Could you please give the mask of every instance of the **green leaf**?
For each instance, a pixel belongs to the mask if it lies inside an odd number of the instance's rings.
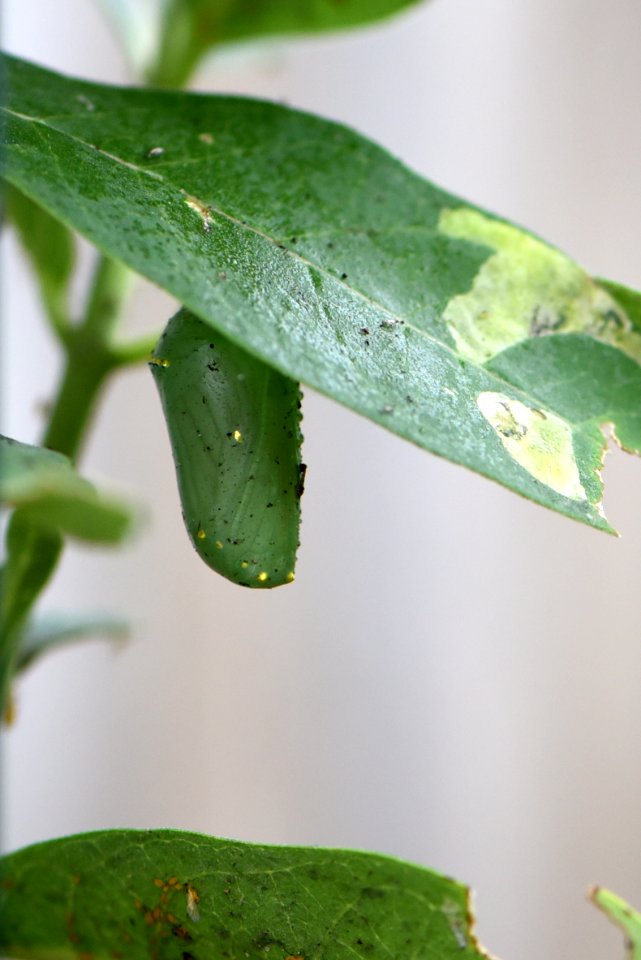
[[[590,898],[595,905],[604,912],[613,923],[620,927],[624,934],[626,943],[628,960],[641,960],[641,915],[635,911],[623,900],[613,893],[603,888],[595,887],[589,894]]]
[[[158,283],[214,328],[291,379],[306,383],[418,445],[471,468],[548,507],[602,529],[610,529],[601,511],[602,424],[612,424],[617,439],[630,451],[641,451],[641,332],[620,301],[555,248],[425,182],[370,142],[341,126],[273,104],[238,98],[112,88],[71,80],[9,58],[10,102],[6,108],[6,177],[107,252]]]
[[[63,333],[69,322],[68,301],[68,290],[75,263],[75,244],[71,231],[48,212],[16,188],[10,187],[4,193],[6,217],[15,227],[31,262],[39,283],[42,297],[53,328]]]
[[[456,960],[485,957],[470,928],[468,891],[458,883],[421,868],[383,856],[345,851],[251,845],[184,832],[119,830],[99,832],[39,844],[3,858],[0,870],[1,947],[6,956],[31,958],[126,957],[137,960],[151,956],[161,959],[264,957],[271,960],[341,960],[416,957],[426,960]]]
[[[68,458],[57,452],[21,443],[15,440],[0,436],[0,504],[20,509],[21,515],[38,527],[65,534],[89,541],[112,543],[120,541],[128,531],[131,519],[129,511],[121,504],[103,499],[91,484],[77,474]]]
[[[213,335],[211,327],[182,310],[171,320],[155,350],[151,366],[160,394],[171,440],[186,527],[194,546],[205,563],[232,581],[246,586],[272,587],[293,581],[300,515],[301,473],[299,420],[300,392],[297,384],[239,348],[220,334]]]
[[[128,626],[124,621],[103,615],[71,614],[47,614],[28,622],[21,639],[16,661],[16,674],[31,666],[45,654],[62,646],[82,640],[99,637],[114,640],[121,640],[127,636]]]
[[[631,322],[635,330],[641,333],[641,293],[625,286],[611,281],[599,278],[598,283],[608,292],[621,308],[625,311]]]
[[[415,4],[416,0],[282,0],[158,0],[101,0],[102,5],[113,17],[120,30],[132,60],[139,69],[145,69],[150,79],[168,86],[181,86],[201,57],[211,48],[232,41],[243,41],[271,35],[310,34],[353,27],[383,19]],[[156,62],[151,65],[156,48],[158,52]]]
[[[148,65],[152,60],[160,44],[162,27],[163,9],[168,0],[98,0],[98,5],[102,7],[119,34],[131,63],[138,74],[143,75]]]
[[[0,591],[0,703],[4,706],[24,625],[30,609],[41,591],[49,580],[54,570],[63,546],[63,539],[58,529],[42,526],[30,518],[27,509],[21,507],[13,511],[8,524],[6,537],[7,557],[1,572]],[[3,459],[0,455],[0,466]]]

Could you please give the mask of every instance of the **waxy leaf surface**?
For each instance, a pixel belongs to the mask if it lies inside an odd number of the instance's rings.
[[[548,507],[597,527],[609,529],[601,510],[602,424],[610,424],[618,441],[630,451],[641,451],[641,335],[636,298],[594,281],[563,254],[528,233],[471,206],[420,178],[379,148],[344,127],[278,105],[238,98],[111,88],[64,78],[25,63],[7,60],[10,99],[5,108],[6,178],[103,249],[164,287],[204,321],[292,380],[302,381],[421,446],[475,470]]]
[[[6,955],[18,958],[76,960],[80,956],[167,960],[261,957],[271,960],[363,960],[415,957],[421,960],[479,960],[486,955],[477,944],[470,926],[468,891],[458,883],[424,869],[383,856],[346,851],[250,845],[183,832],[119,830],[82,835],[38,844],[0,860],[0,947]]]

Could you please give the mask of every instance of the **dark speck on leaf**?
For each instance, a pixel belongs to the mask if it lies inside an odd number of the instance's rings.
[[[366,887],[362,889],[362,896],[371,899],[380,899],[385,897],[385,891],[379,888],[373,887]]]
[[[348,277],[347,273],[342,273],[341,276],[341,280],[346,280]]]

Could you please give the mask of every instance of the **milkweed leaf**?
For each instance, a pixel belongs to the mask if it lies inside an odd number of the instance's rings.
[[[0,860],[0,947],[5,955],[40,960],[83,956],[110,957],[123,954],[132,960],[154,957],[164,960],[184,960],[188,957],[264,957],[268,960],[387,960],[391,957],[420,957],[424,960],[480,960],[488,956],[475,940],[471,924],[468,891],[461,884],[420,867],[379,855],[347,851],[253,845],[177,831],[114,830],[54,840],[18,851]]]
[[[418,445],[473,469],[550,508],[601,529],[611,530],[601,510],[605,423],[626,450],[641,452],[641,330],[621,296],[591,278],[565,255],[525,231],[476,208],[426,182],[372,143],[339,125],[274,104],[239,98],[112,88],[69,79],[8,58],[10,100],[5,109],[6,177],[108,253],[160,284],[211,327],[291,379],[313,387]]]
[[[17,508],[36,525],[89,541],[100,542],[119,542],[130,529],[131,513],[123,504],[101,497],[92,484],[77,473],[68,458],[60,453],[0,436],[0,505]]]
[[[415,4],[416,0],[284,0],[173,0],[99,0],[118,27],[133,64],[152,80],[159,79],[167,86],[181,86],[203,54],[224,43],[252,40],[265,36],[306,35],[364,25],[389,17]]]
[[[15,668],[18,674],[30,667],[44,655],[63,646],[83,640],[98,637],[113,640],[122,640],[127,636],[128,626],[123,620],[103,615],[91,615],[83,614],[49,614],[39,616],[28,622],[21,637]]]

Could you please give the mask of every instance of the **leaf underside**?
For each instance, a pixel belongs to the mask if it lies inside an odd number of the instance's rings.
[[[27,848],[0,860],[0,947],[7,956],[31,958],[125,957],[137,960],[151,956],[161,960],[261,957],[273,960],[339,960],[416,957],[422,960],[459,960],[486,957],[471,932],[467,889],[458,883],[418,867],[379,855],[331,850],[250,845],[181,832],[117,830],[70,837]]]
[[[467,466],[554,510],[602,529],[610,529],[601,511],[602,482],[599,474],[605,447],[601,426],[609,423],[618,442],[629,451],[641,451],[641,332],[639,294],[595,282],[563,254],[529,234],[434,187],[363,138],[341,126],[278,105],[238,98],[112,88],[71,80],[8,57],[9,101],[5,109],[6,177],[60,219],[173,294],[206,323],[285,376],[307,384],[428,450]]]
[[[159,391],[172,445],[185,524],[192,542],[204,562],[224,576],[240,585],[269,588],[293,581],[299,530],[302,465],[300,461],[300,392],[297,384],[246,352],[183,309],[168,324],[154,352],[151,367]]]

